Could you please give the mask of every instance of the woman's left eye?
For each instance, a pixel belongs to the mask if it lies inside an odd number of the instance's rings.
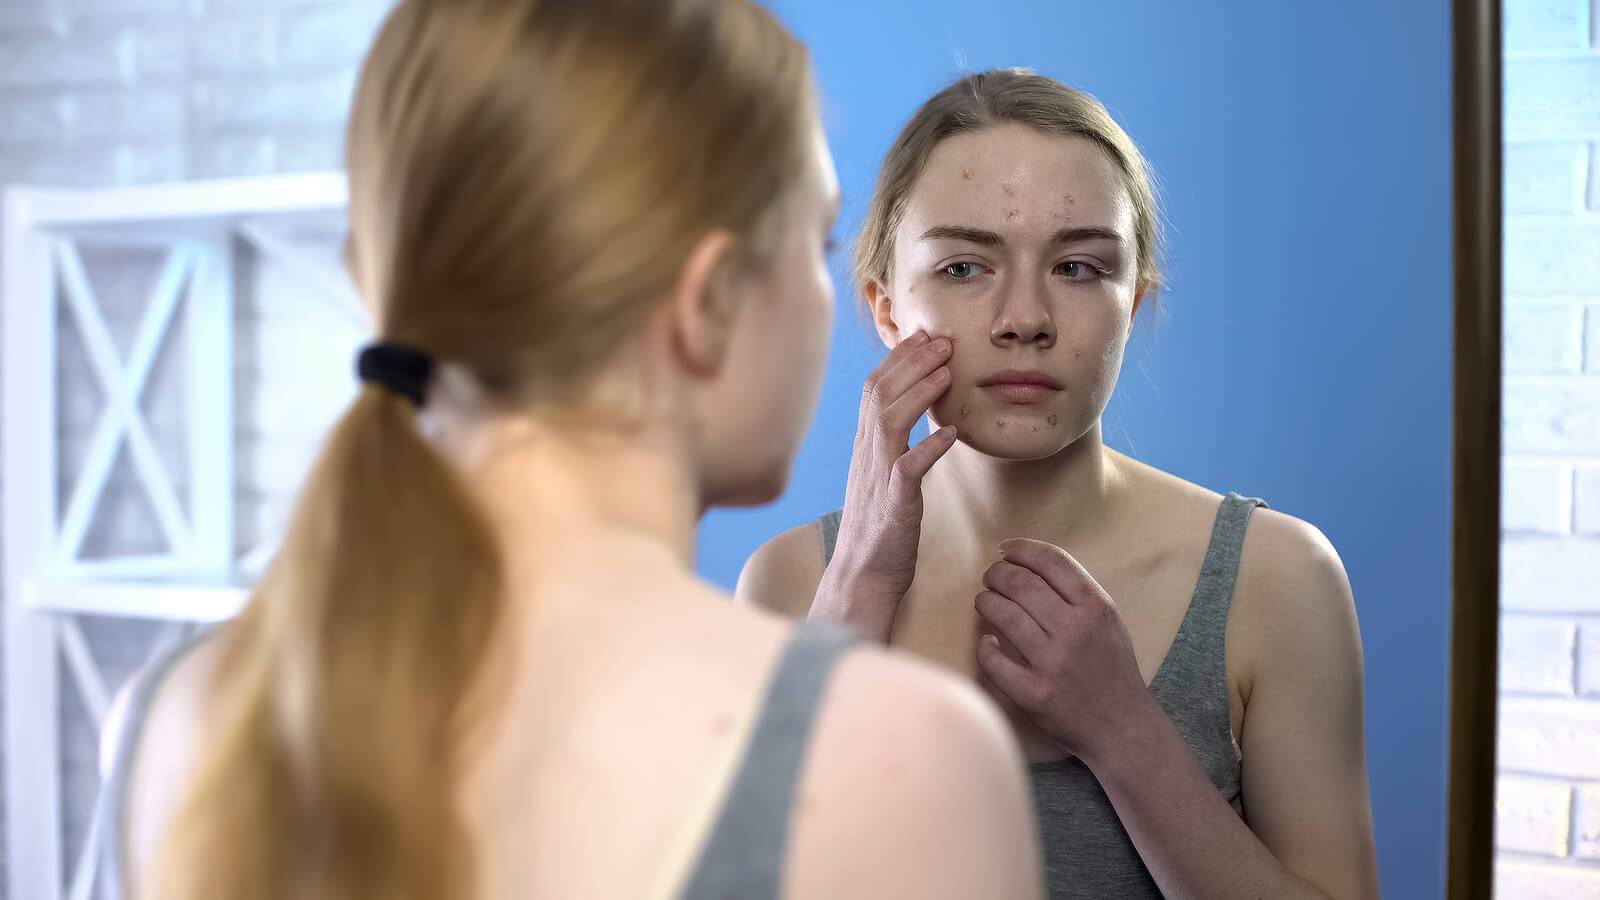
[[[1103,273],[1095,267],[1088,263],[1079,261],[1062,262],[1056,266],[1056,273],[1074,280],[1087,280]]]

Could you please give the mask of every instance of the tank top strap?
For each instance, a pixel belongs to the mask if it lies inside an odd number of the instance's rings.
[[[1229,493],[1220,504],[1197,583],[1179,629],[1151,687],[1171,713],[1186,708],[1197,716],[1219,705],[1224,714],[1227,708],[1226,677],[1226,630],[1245,534],[1254,509],[1267,506],[1262,500]],[[1182,694],[1186,699],[1179,703],[1176,694]]]
[[[830,623],[802,622],[797,625],[774,670],[738,772],[731,781],[719,815],[708,836],[696,866],[680,895],[687,900],[775,900],[780,896],[796,790],[806,760],[810,734],[837,660],[862,638],[854,630]]]
[[[842,520],[842,508],[819,517],[817,523],[822,540],[824,568],[830,563],[836,548],[840,525]]]

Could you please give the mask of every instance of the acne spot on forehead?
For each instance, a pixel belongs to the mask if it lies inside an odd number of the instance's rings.
[[[1047,415],[1047,424],[1051,427],[1056,427],[1058,423],[1058,416],[1054,414]]]
[[[1007,221],[1013,221],[1018,218],[1020,214],[1020,210],[1011,210],[1008,214],[1006,218]]]
[[[1035,424],[1030,426],[1030,433],[1037,433],[1039,430],[1039,426]]]
[[[967,168],[963,168],[962,173],[962,180],[972,181],[975,176],[974,170]]]
[[[1009,182],[1002,182],[1001,187],[1004,194],[1009,197],[1016,196],[1017,190],[1015,186]]]
[[[1065,194],[1063,198],[1065,203],[1069,206],[1075,204],[1075,198],[1073,194],[1067,193],[1069,194]]]

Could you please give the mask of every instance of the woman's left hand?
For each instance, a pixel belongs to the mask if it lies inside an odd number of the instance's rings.
[[[1140,673],[1129,634],[1111,597],[1071,555],[1050,543],[1019,538],[1002,544],[1002,558],[984,573],[984,589],[975,598],[976,611],[994,632],[979,638],[976,654],[981,673],[1043,732],[1092,768],[1107,748],[1119,745],[1119,733],[1153,711],[1160,712]],[[1002,636],[1022,656],[1020,661],[1008,655],[994,635]]]

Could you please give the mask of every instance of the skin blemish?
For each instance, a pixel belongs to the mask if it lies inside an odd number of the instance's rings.
[[[975,177],[975,173],[972,169],[962,169],[962,179],[969,181]]]
[[[1036,433],[1040,430],[1037,425],[1030,425],[1030,433]]]
[[[962,421],[965,421],[968,417],[970,408],[964,405],[959,410],[959,416]]]
[[[1006,426],[1006,420],[1002,419],[996,420],[996,427],[1003,430]]]
[[[1009,197],[1015,196],[1017,191],[1014,185],[1006,182],[1002,182],[1001,187],[1005,195]]]
[[[1082,359],[1082,349],[1075,351],[1075,359]]]
[[[1047,416],[1047,424],[1051,427],[1056,427],[1058,423],[1058,415],[1052,414]]]
[[[710,724],[710,730],[712,735],[718,737],[724,736],[730,732],[734,723],[734,716],[730,713],[724,713],[713,718]]]
[[[1008,213],[1006,221],[1014,221],[1020,214],[1020,210],[1013,210]]]
[[[1075,204],[1075,199],[1074,195],[1070,194],[1066,194],[1064,197],[1064,202],[1069,206]]]

